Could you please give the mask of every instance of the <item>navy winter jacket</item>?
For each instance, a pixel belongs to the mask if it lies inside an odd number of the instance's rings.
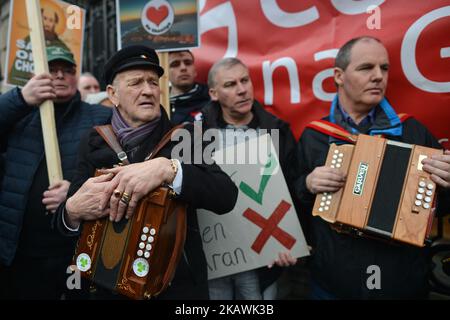
[[[4,171],[0,187],[0,263],[7,266],[11,264],[15,255],[22,226],[23,218],[28,199],[30,187],[39,164],[44,158],[44,149],[39,108],[27,105],[19,89],[16,88],[0,96],[0,148]],[[95,125],[107,123],[111,115],[111,111],[105,107],[92,105],[82,102],[78,91],[74,98],[61,107],[66,109],[56,125],[64,180],[70,181],[76,168],[78,147],[82,133]]]

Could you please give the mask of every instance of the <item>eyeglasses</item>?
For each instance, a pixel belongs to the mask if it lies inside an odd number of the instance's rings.
[[[52,75],[57,75],[60,70],[62,72],[64,76],[71,75],[75,75],[76,73],[76,68],[72,67],[51,67],[50,66],[49,71]]]

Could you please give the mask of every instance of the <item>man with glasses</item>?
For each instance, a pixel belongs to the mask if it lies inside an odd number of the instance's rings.
[[[61,236],[51,228],[52,214],[65,199],[76,165],[78,146],[83,132],[97,125],[106,123],[110,117],[110,110],[99,106],[92,106],[81,101],[80,94],[77,90],[76,64],[72,53],[60,47],[47,47],[47,54],[50,72],[36,75],[28,81],[22,89],[16,88],[0,96],[0,148],[4,162],[4,172],[0,187],[0,299],[59,299],[64,290],[67,276],[66,269],[74,250],[74,241]],[[39,106],[46,100],[53,100],[54,110],[64,180],[49,186],[45,157]]]

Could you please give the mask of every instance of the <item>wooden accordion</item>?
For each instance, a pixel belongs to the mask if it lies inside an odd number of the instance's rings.
[[[345,186],[335,193],[322,193],[317,195],[313,209],[313,215],[319,216],[333,225],[334,229],[344,232],[349,232],[361,236],[368,235],[402,242],[417,246],[424,246],[430,231],[433,218],[432,207],[435,197],[436,184],[430,179],[430,174],[422,170],[422,160],[436,154],[442,154],[442,150],[392,141],[379,137],[358,134],[356,144],[331,145],[327,156],[326,165],[343,171],[348,174]]]
[[[140,201],[131,219],[123,219],[119,222],[111,222],[108,217],[94,221],[85,222],[77,246],[73,263],[80,271],[82,276],[89,279],[95,284],[119,293],[134,299],[149,299],[161,293],[168,286],[174,275],[178,263],[183,251],[186,233],[186,206],[172,199],[169,188],[160,187],[149,194]]]

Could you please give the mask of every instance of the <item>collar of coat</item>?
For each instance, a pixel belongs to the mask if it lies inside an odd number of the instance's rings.
[[[288,125],[287,123],[268,112],[264,109],[260,103],[254,100],[252,107],[252,111],[254,116],[254,120],[250,121],[256,123],[256,127],[263,129],[280,129],[280,128]],[[217,128],[221,127],[221,119],[223,123],[222,111],[220,104],[216,101],[210,101],[205,107],[202,111],[202,119],[205,123],[207,127],[212,128]]]

